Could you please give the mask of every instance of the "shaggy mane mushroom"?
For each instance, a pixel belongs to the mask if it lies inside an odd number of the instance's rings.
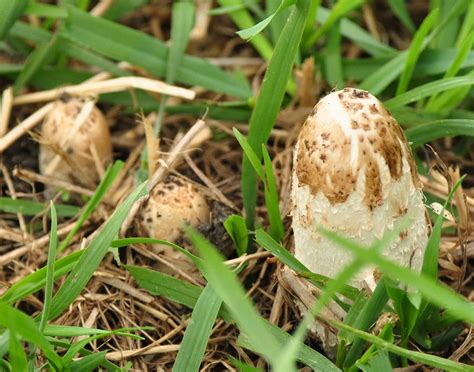
[[[370,246],[387,232],[393,230],[399,220],[407,218],[410,225],[381,253],[391,260],[415,270],[420,270],[430,228],[426,215],[421,187],[411,150],[402,130],[396,121],[377,98],[365,91],[351,88],[347,88],[332,93],[321,99],[303,125],[295,147],[292,180],[292,216],[296,258],[312,271],[333,279],[354,260],[352,254],[319,234],[317,228],[322,227],[354,240],[365,246]],[[296,304],[303,313],[311,307],[319,290],[287,268],[281,271],[282,284],[294,294]],[[315,322],[311,330],[319,339],[328,355],[333,355],[337,344],[336,335],[325,325]],[[351,286],[375,289],[378,275],[374,267],[366,266],[352,279]],[[333,301],[325,310],[325,316],[342,321],[346,312]]]
[[[417,270],[421,268],[424,250],[428,239],[429,227],[426,220],[420,181],[409,145],[400,126],[377,98],[365,91],[351,88],[331,93],[320,100],[302,128],[295,149],[292,188],[293,212],[293,228],[295,240],[295,256],[313,272],[334,278],[352,259],[351,254],[317,233],[316,227],[321,226],[367,246],[383,236],[386,231],[393,229],[397,220],[407,217],[410,222],[409,227],[398,236],[383,254],[394,261]],[[373,268],[367,267],[355,277],[352,284],[360,288],[366,285],[374,289],[376,280]]]

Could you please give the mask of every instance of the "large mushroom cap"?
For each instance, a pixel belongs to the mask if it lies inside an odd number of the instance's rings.
[[[112,148],[108,126],[104,116],[98,108],[92,102],[77,98],[70,98],[64,101],[60,100],[56,101],[53,109],[46,117],[43,123],[41,132],[42,142],[39,156],[41,173],[74,183],[89,185],[97,183],[99,179],[98,166],[104,166],[112,161]]]
[[[206,198],[195,185],[187,181],[182,180],[177,177],[168,177],[166,181],[159,184],[154,188],[149,198],[143,207],[139,219],[139,223],[143,234],[153,238],[175,242],[183,233],[182,228],[186,225],[197,227],[202,224],[209,222],[209,207]]]
[[[320,226],[357,241],[367,246],[383,236],[386,231],[393,229],[398,220],[407,216],[411,224],[383,254],[401,264],[417,269],[421,267],[424,250],[427,242],[429,228],[426,221],[422,192],[411,151],[403,132],[396,121],[377,98],[365,91],[350,88],[332,93],[321,99],[303,126],[295,149],[292,187],[293,211],[293,227],[295,239],[295,256],[314,272],[330,277],[337,275],[353,258],[349,253],[318,234],[315,229]],[[364,281],[372,287],[374,283],[373,268],[367,268],[355,278],[353,284],[363,286]]]

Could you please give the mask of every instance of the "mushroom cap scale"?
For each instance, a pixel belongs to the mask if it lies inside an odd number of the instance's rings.
[[[400,264],[417,269],[421,267],[423,254],[428,238],[429,227],[426,221],[421,186],[409,145],[399,125],[377,98],[364,91],[350,88],[332,93],[320,100],[302,128],[295,148],[292,187],[293,213],[293,224],[296,257],[312,271],[333,278],[352,261],[352,255],[342,248],[317,233],[316,228],[320,226],[369,246],[386,232],[393,229],[400,218],[409,218],[410,224],[383,253]],[[354,285],[361,287],[367,284],[374,286],[374,268],[368,267],[353,280]]]

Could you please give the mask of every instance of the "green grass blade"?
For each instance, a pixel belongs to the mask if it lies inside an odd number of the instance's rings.
[[[342,62],[341,57],[342,53],[341,49],[341,45],[340,22],[336,22],[328,33],[328,38],[326,52],[324,55],[324,69],[326,77],[328,81],[329,85],[335,89],[341,89],[344,85],[344,74],[342,68]]]
[[[239,360],[231,356],[230,358],[229,356],[229,360],[234,367],[236,367],[239,372],[264,372],[263,369],[254,367],[253,365],[250,365]]]
[[[340,31],[342,35],[350,40],[373,56],[394,55],[398,53],[396,50],[377,40],[370,34],[357,24],[351,21],[347,18],[342,18],[340,22]],[[332,12],[324,7],[319,7],[316,16],[316,20],[320,23],[326,22]]]
[[[86,205],[82,213],[73,228],[66,237],[61,243],[58,250],[61,252],[68,246],[74,237],[80,229],[84,223],[90,216],[103,199],[107,191],[119,173],[122,169],[124,164],[122,161],[116,161],[112,166],[108,168],[106,173],[98,186],[95,191],[93,195]]]
[[[382,277],[375,290],[366,303],[363,310],[361,310],[356,320],[350,325],[355,328],[366,332],[375,322],[385,306],[389,298],[385,286],[385,279]],[[348,343],[352,342],[352,346],[348,352],[344,361],[344,366],[349,367],[353,365],[363,352],[365,345],[364,340],[356,337],[348,332],[345,331],[341,336],[345,338]]]
[[[140,287],[145,289],[154,295],[163,296],[181,304],[193,309],[201,293],[201,288],[165,274],[140,267],[128,265],[123,266],[130,272]]]
[[[107,331],[102,333],[101,333],[90,336],[80,340],[70,345],[70,346],[66,353],[62,358],[64,364],[69,365],[74,357],[79,353],[81,349],[91,342],[102,338],[117,334],[115,331]],[[143,340],[143,337],[135,335],[132,335],[132,338],[137,339]]]
[[[194,23],[194,17],[195,7],[193,3],[189,1],[182,1],[173,3],[172,8],[171,34],[170,39],[171,44],[168,55],[166,69],[166,82],[170,84],[174,83],[177,74],[189,40],[189,36]],[[155,122],[154,129],[155,135],[159,135],[167,101],[167,96],[163,95],[160,102],[159,111]]]
[[[324,22],[311,37],[309,37],[304,46],[305,50],[313,45],[332,28],[334,24],[344,17],[351,11],[359,7],[367,1],[365,0],[338,0],[337,2],[331,10]]]
[[[30,41],[36,44],[41,43],[45,43],[49,41],[52,37],[51,33],[47,31],[30,25],[24,22],[18,21],[13,25],[10,31],[10,35],[23,39]]]
[[[64,18],[67,16],[67,12],[62,8],[57,6],[46,4],[41,3],[34,1],[29,1],[27,6],[25,10],[25,14],[38,16],[39,17],[48,17],[57,19],[60,18]]]
[[[434,82],[427,83],[386,101],[385,105],[390,109],[396,108],[408,104],[412,103],[436,93],[438,93],[453,88],[457,88],[466,86],[470,86],[474,84],[474,76],[470,76],[466,77],[454,77],[446,79],[433,81]]]
[[[237,26],[241,29],[247,29],[255,25],[255,22],[250,14],[245,7],[244,1],[240,0],[218,0],[217,2],[223,7],[228,7],[229,10],[228,15]],[[261,34],[258,34],[249,41],[255,48],[262,57],[264,59],[268,61],[271,57],[273,52],[273,48],[271,44],[265,36]]]
[[[442,50],[437,50],[425,49],[419,59],[414,71],[414,75],[418,78],[423,78],[443,74],[449,69],[459,52],[455,49],[450,48]],[[369,75],[374,73],[392,59],[385,57],[376,57],[374,58],[343,59],[343,66],[346,79],[351,79],[361,81],[365,79]],[[474,52],[470,51],[467,56],[460,69],[468,69],[474,67]]]
[[[116,365],[107,360],[104,360],[100,365],[109,371],[115,371],[119,372],[123,371]],[[70,343],[63,340],[57,339],[51,339],[51,343],[56,346],[67,350],[71,347]],[[88,356],[94,353],[84,348],[83,348],[79,350],[79,354],[82,356]]]
[[[97,352],[88,355],[76,360],[72,361],[69,366],[71,372],[94,371],[106,361],[106,355],[107,351],[103,351],[101,352]]]
[[[327,358],[305,344],[301,344],[297,354],[297,359],[311,368],[315,371],[334,372],[341,370]],[[282,345],[286,344],[292,337],[291,335],[272,324],[267,321],[264,321],[268,330],[272,335],[272,337]],[[250,350],[261,353],[255,345],[251,343],[247,336],[244,334],[240,334],[237,344]]]
[[[450,191],[441,211],[438,216],[432,230],[425,252],[421,272],[436,281],[438,277],[438,269],[439,251],[441,235],[442,225],[444,221],[444,212],[451,201],[455,192],[461,185],[465,177],[463,175],[456,183]],[[423,298],[417,312],[415,320],[417,323],[417,329],[415,329],[415,334],[418,330],[423,335],[426,328],[426,323],[432,319],[433,313],[438,310],[434,306],[429,304],[426,299]],[[422,338],[427,339],[427,335]]]
[[[48,254],[47,267],[46,281],[45,286],[45,293],[43,303],[43,308],[40,321],[39,329],[42,333],[47,323],[54,287],[54,275],[56,255],[58,242],[57,229],[57,220],[56,211],[53,203],[51,200],[51,221],[50,238]]]
[[[429,365],[443,370],[454,371],[473,371],[473,368],[465,364],[460,363],[444,358],[420,352],[405,349],[372,334],[362,331],[341,323],[326,319],[329,323],[335,327],[352,333],[358,337],[392,353],[405,357],[413,361]]]
[[[47,325],[43,332],[44,335],[54,337],[74,337],[88,335],[117,335],[124,336],[136,339],[142,339],[142,337],[136,335],[126,331],[135,330],[138,328],[126,328],[109,331],[104,330],[100,329],[90,328],[75,326],[53,325]]]
[[[0,298],[0,301],[8,304],[12,304],[41,289],[45,286],[47,274],[47,267],[44,267],[36,271],[21,279],[10,287]],[[56,261],[55,265],[54,276],[55,280],[72,270],[77,261],[84,251],[77,251]]]
[[[251,146],[246,138],[235,128],[233,128],[233,133],[243,150],[246,158],[250,163],[252,165],[253,169],[258,176],[263,182],[265,179],[265,173],[260,160],[258,156]]]
[[[471,86],[465,86],[458,88],[454,88],[439,95],[435,101],[436,105],[435,110],[443,116],[449,115],[454,110],[468,97],[471,91]],[[467,77],[474,77],[474,70],[472,70],[463,76]]]
[[[54,365],[56,369],[61,370],[63,365],[61,360],[54,350],[52,346],[45,336],[43,336],[34,320],[24,313],[4,303],[0,303],[0,314],[3,314],[0,318],[0,323],[4,328],[12,329],[14,333],[41,349],[46,357]]]
[[[179,251],[193,262],[198,267],[202,266],[201,259],[178,245],[164,240],[151,238],[141,237],[128,237],[130,238],[119,239],[113,240],[110,245],[113,248],[118,248],[127,246],[133,244],[158,244],[165,245]]]
[[[285,233],[282,217],[280,212],[278,191],[277,188],[276,179],[274,175],[273,168],[269,153],[264,145],[262,145],[262,150],[265,172],[265,192],[264,194],[267,211],[270,223],[270,231],[275,240],[280,241],[283,237]]]
[[[136,30],[100,18],[94,17],[69,6],[66,26],[61,35],[77,44],[88,48],[104,56],[119,61],[126,61],[132,64],[143,68],[158,77],[163,77],[166,73],[167,56],[170,49],[157,39]],[[218,92],[245,99],[252,95],[248,86],[224,71],[201,58],[185,56],[177,71],[176,81],[190,85],[198,85],[213,91]]]
[[[281,262],[300,275],[308,280],[314,285],[319,288],[324,284],[331,279],[321,275],[313,273],[297,259],[287,250],[277,242],[267,233],[263,229],[258,229],[255,233],[255,239],[258,244],[278,258]],[[353,299],[357,297],[359,292],[358,290],[350,286],[344,286],[340,292],[349,298]]]
[[[406,135],[411,145],[412,148],[416,148],[434,140],[448,137],[461,136],[467,136],[474,137],[474,120],[464,119],[446,119],[444,120],[439,120],[415,126],[406,130]]]
[[[22,64],[10,64],[4,63],[0,65],[0,75],[15,74],[16,74],[22,71],[24,65]]]
[[[359,86],[360,88],[368,91],[372,94],[377,95],[381,93],[392,81],[394,81],[401,72],[404,64],[407,57],[407,52],[405,51],[400,53],[395,57],[390,60],[380,68],[374,72],[361,82]]]
[[[270,252],[276,257],[283,263],[291,269],[298,273],[305,272],[309,272],[309,269],[292,255],[290,252],[283,247],[277,242],[267,233],[263,229],[258,229],[255,233],[255,239],[257,243],[263,248]]]
[[[384,274],[393,279],[401,282],[413,288],[416,288],[427,300],[440,307],[446,309],[446,312],[457,318],[470,323],[474,323],[474,306],[465,300],[466,299],[443,285],[439,284],[423,274],[418,274],[405,267],[402,267],[381,256],[372,250],[368,250],[360,246],[354,242],[341,237],[333,232],[325,230],[319,230],[322,235],[337,243],[342,247],[350,251],[357,257],[361,259],[365,262],[371,263],[376,265],[382,270]]]
[[[117,20],[122,18],[129,14],[141,6],[146,4],[148,0],[115,0],[102,17],[112,20]]]
[[[11,371],[28,371],[28,363],[26,354],[24,350],[13,329],[10,330],[9,345],[9,360],[11,368]]]
[[[205,269],[206,269],[204,274],[209,283],[227,306],[232,315],[236,319],[239,329],[250,339],[253,344],[258,346],[266,360],[271,364],[277,361],[277,357],[281,351],[279,343],[274,339],[265,326],[265,323],[247,296],[239,281],[231,271],[223,263],[223,259],[216,249],[199,234],[193,230],[189,230],[188,235],[191,241],[201,255]]]
[[[274,13],[271,14],[263,20],[256,24],[251,27],[238,31],[237,33],[242,39],[249,40],[254,37],[261,32],[268,26],[275,16],[290,6],[294,4],[296,0],[282,0],[277,8]]]
[[[276,14],[275,14],[269,26],[270,32],[271,40],[275,45],[283,29],[289,14],[289,9],[286,9]],[[265,10],[267,16],[275,12],[281,4],[281,0],[266,0],[265,3],[266,5]],[[312,1],[312,5],[316,4],[317,0]]]
[[[222,302],[210,285],[207,285],[200,295],[195,305],[192,316],[185,333],[172,370],[176,372],[186,372],[199,371],[200,367],[212,329],[221,306]]]
[[[38,70],[46,64],[48,60],[55,56],[56,50],[57,37],[53,36],[51,40],[44,44],[40,45],[36,48],[34,52],[29,55],[24,65],[23,69],[18,76],[15,81],[13,90],[15,94],[18,94],[21,90],[28,82]]]
[[[384,350],[380,350],[366,362],[368,363],[363,365],[358,364],[358,366],[363,372],[368,372],[391,371],[393,369],[388,353]]]
[[[0,13],[2,16],[0,19],[0,42],[6,36],[10,29],[19,17],[22,15],[28,4],[28,0],[11,0],[7,1],[0,1]]]
[[[171,276],[155,271],[136,266],[127,265],[123,266],[131,273],[139,286],[154,295],[161,296],[188,307],[192,309],[195,307],[196,303],[202,292],[202,288]],[[232,318],[227,308],[223,306],[220,308],[219,315],[221,317],[227,322],[231,322]]]
[[[460,48],[462,43],[468,36],[468,35],[472,33],[474,29],[474,3],[470,2],[469,6],[464,19],[463,23],[459,32],[458,35],[457,43],[456,44],[457,48]]]
[[[274,124],[282,102],[291,71],[302,35],[306,19],[306,15],[311,1],[305,0],[298,0],[293,8],[290,16],[278,40],[263,81],[249,124],[248,142],[257,155],[261,157],[261,145],[266,143]],[[244,157],[241,181],[247,224],[250,230],[254,228],[256,200],[256,174],[248,159]]]
[[[437,35],[432,41],[431,44],[432,48],[441,49],[454,46],[456,41],[456,37],[459,31],[460,21],[464,14],[459,14],[458,16],[454,17],[447,22],[444,26],[442,32]],[[453,6],[453,2],[448,0],[437,0],[437,4],[433,4],[430,8],[438,7],[440,10],[440,21],[449,16],[449,12]]]
[[[48,208],[46,204],[30,200],[20,199],[13,199],[9,197],[0,197],[0,211],[7,213],[19,213],[28,216],[34,216],[41,213],[45,212]],[[76,215],[80,210],[80,208],[72,205],[59,204],[55,206],[56,208],[58,217],[72,217]]]
[[[472,48],[474,40],[474,33],[471,33],[461,44],[461,45],[455,59],[449,68],[446,72],[443,78],[449,78],[454,76],[457,74]],[[437,100],[437,95],[432,95],[428,101],[425,107],[426,111],[436,112],[439,111],[443,111],[443,96]],[[451,91],[444,92],[444,97],[445,96],[453,92]]]
[[[411,33],[415,33],[416,29],[414,24],[410,16],[409,12],[407,8],[407,4],[405,0],[388,0],[388,3],[390,7],[404,25]]]
[[[439,247],[441,236],[442,225],[444,221],[444,212],[451,201],[455,191],[461,185],[463,180],[466,177],[462,177],[453,187],[450,191],[433,227],[430,237],[427,244],[423,260],[423,263],[421,272],[427,276],[435,280],[438,278],[438,269],[439,251]],[[473,122],[473,135],[474,133],[474,120]]]
[[[49,319],[53,319],[60,315],[62,311],[72,303],[86,285],[89,280],[107,252],[111,242],[119,230],[122,223],[128,214],[135,201],[146,193],[146,184],[140,184],[115,211],[105,224],[97,236],[91,242],[85,252],[80,258],[54,297]]]
[[[117,77],[124,76],[128,76],[131,74],[118,67],[116,63],[113,62],[108,59],[101,56],[82,47],[67,39],[60,37],[60,50],[67,55],[72,58],[76,59],[85,63],[86,64],[95,66],[99,68],[104,71],[108,72]]]
[[[405,65],[400,77],[399,83],[397,87],[396,94],[397,96],[405,92],[407,89],[417,62],[420,55],[427,43],[424,42],[428,34],[435,24],[439,16],[439,9],[433,9],[425,19],[415,34],[408,50],[408,53],[405,61]]]
[[[244,218],[239,215],[234,214],[228,217],[225,221],[223,225],[233,242],[239,257],[247,252],[248,245],[249,235]]]
[[[471,34],[462,41],[457,54],[456,57],[444,76],[445,78],[452,77],[456,75],[463,65],[472,49],[474,38],[474,34]]]

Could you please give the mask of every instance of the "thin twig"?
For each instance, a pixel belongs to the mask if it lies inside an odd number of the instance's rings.
[[[109,8],[110,8],[112,4],[113,6],[114,0],[101,0],[91,9],[89,13],[93,16],[98,17],[99,17],[106,13]]]
[[[8,87],[10,88],[5,89],[2,96],[2,101],[0,121],[0,138],[3,137],[8,130],[8,126],[10,118],[13,101],[13,91],[12,87]]]
[[[27,132],[33,129],[36,125],[40,123],[43,118],[53,109],[54,105],[53,103],[49,103],[36,111],[31,115],[21,122],[0,139],[0,153],[4,152],[7,148]]]
[[[195,95],[194,91],[164,83],[160,81],[148,78],[140,77],[121,77],[103,81],[97,81],[66,87],[57,88],[49,90],[27,94],[16,97],[13,101],[13,105],[18,105],[41,102],[53,100],[57,99],[65,94],[70,95],[86,95],[99,94],[116,92],[134,88],[156,93],[165,94],[186,99],[194,99]]]
[[[43,184],[47,185],[51,185],[55,186],[59,188],[63,188],[68,191],[88,196],[93,196],[95,191],[88,189],[70,183],[66,181],[49,176],[41,175],[37,173],[24,169],[16,168],[13,173],[14,176],[25,180],[43,183]]]
[[[5,182],[9,191],[10,195],[12,199],[17,200],[17,197],[13,181],[10,176],[8,171],[4,164],[0,161],[0,168],[3,174]],[[23,235],[25,239],[29,239],[29,236],[26,225],[26,222],[23,215],[21,213],[17,213],[17,217],[19,222],[20,227],[23,233]]]
[[[0,256],[0,267],[10,262],[23,255],[33,248],[40,248],[44,246],[48,243],[50,238],[49,234],[46,234],[41,237],[23,246],[13,250],[5,254]],[[75,221],[59,229],[58,229],[57,233],[58,237],[62,237],[69,233],[75,226],[76,222]],[[86,222],[83,226],[87,226]]]

